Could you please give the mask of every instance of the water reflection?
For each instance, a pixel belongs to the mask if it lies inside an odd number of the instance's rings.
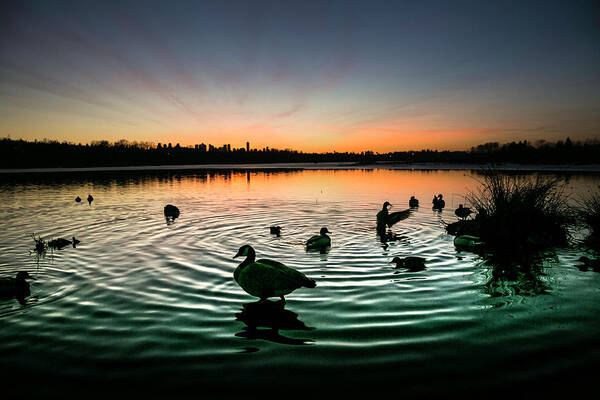
[[[261,301],[244,304],[241,312],[235,314],[237,320],[242,322],[246,325],[241,332],[236,333],[235,336],[250,339],[262,339],[282,344],[299,345],[305,345],[314,342],[309,339],[302,339],[286,337],[280,334],[279,330],[304,330],[306,331],[314,329],[305,325],[302,321],[298,319],[298,314],[289,310],[285,310],[285,301]]]

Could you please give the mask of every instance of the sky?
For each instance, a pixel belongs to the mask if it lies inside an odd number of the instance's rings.
[[[305,151],[398,151],[424,148],[457,150],[488,142],[600,138],[600,3],[596,1],[314,1],[61,1],[0,1],[0,137],[65,140],[77,143],[105,140],[146,141],[190,145],[202,143],[243,147],[248,140],[252,147],[290,148]]]

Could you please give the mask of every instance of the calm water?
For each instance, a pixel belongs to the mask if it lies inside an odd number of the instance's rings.
[[[244,389],[276,382],[296,386],[311,384],[347,388],[359,384],[411,394],[437,392],[546,387],[579,388],[588,376],[596,376],[600,357],[600,274],[580,271],[574,266],[581,250],[561,250],[540,278],[549,288],[548,295],[491,297],[484,285],[490,278],[490,269],[475,255],[454,250],[452,237],[444,233],[443,222],[456,220],[453,211],[480,177],[468,171],[315,170],[279,172],[193,172],[111,177],[104,175],[48,180],[43,174],[33,179],[0,181],[0,275],[11,276],[24,269],[36,277],[25,306],[12,299],[0,299],[0,380],[28,376],[38,389],[48,387],[60,390],[65,381],[83,383],[91,390],[117,384],[144,384],[143,388],[197,386],[199,395],[210,385]],[[246,322],[257,316],[242,309],[256,300],[237,286],[231,274],[240,261],[232,259],[240,246],[249,243],[255,248],[258,258],[276,259],[318,281],[315,289],[302,288],[287,297],[285,309],[261,317],[258,325],[267,325],[275,318],[285,321],[278,332],[268,328],[248,329]],[[419,210],[393,228],[403,239],[383,246],[375,234],[375,215],[386,199],[396,206],[391,211],[405,209],[412,194],[422,201]],[[36,257],[30,235],[34,232],[44,238],[76,236],[82,244]],[[328,254],[306,253],[302,243],[325,225],[332,233],[333,246]],[[395,256],[417,255],[428,259],[427,270],[411,273],[393,269],[390,260]],[[563,175],[570,192],[579,193],[600,184],[598,175]],[[172,224],[167,224],[161,211],[168,202],[179,206],[182,215]],[[442,213],[431,211],[430,203],[433,193],[444,193],[448,205]],[[269,225],[282,225],[281,238],[269,234]],[[90,192],[96,199],[90,207],[85,199]],[[72,200],[78,195],[85,200],[78,205]]]

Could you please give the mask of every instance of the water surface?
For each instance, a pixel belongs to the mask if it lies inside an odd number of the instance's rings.
[[[582,249],[558,249],[556,261],[547,263],[542,280],[549,289],[547,294],[491,296],[485,285],[491,277],[490,267],[474,254],[456,251],[443,223],[456,221],[453,210],[478,183],[479,175],[470,171],[322,170],[287,171],[221,171],[215,170],[117,175],[39,175],[0,183],[0,273],[4,277],[25,269],[37,278],[24,305],[13,299],[0,299],[0,364],[5,381],[25,376],[35,379],[36,387],[58,389],[65,381],[85,383],[96,389],[117,384],[143,383],[145,388],[205,385],[243,390],[278,383],[293,386],[315,385],[347,388],[359,384],[381,389],[396,387],[404,394],[539,387],[582,387],[570,377],[586,378],[599,364],[600,273],[579,271],[575,266]],[[250,329],[247,324],[257,320],[250,303],[256,302],[235,283],[231,274],[240,261],[231,259],[242,244],[252,244],[259,258],[276,259],[316,280],[316,289],[301,288],[288,296],[285,307],[257,321],[264,326],[280,317],[281,329]],[[375,233],[375,215],[386,200],[402,211],[413,194],[422,204],[410,217],[393,228],[403,239],[383,244]],[[44,258],[33,253],[32,233],[47,238],[76,236],[81,242],[76,248],[48,251]],[[302,243],[325,225],[332,233],[333,246],[327,254],[307,253]],[[599,185],[598,175],[560,175],[570,193],[581,193]],[[429,260],[424,272],[397,271],[390,262],[394,256],[418,255]],[[178,206],[182,215],[172,223],[167,223],[161,210],[168,203]],[[443,192],[447,207],[442,213],[431,210],[431,197]],[[269,234],[269,225],[281,225],[282,237]],[[90,205],[84,200],[90,192],[96,200]],[[84,201],[78,204],[73,201],[78,194]]]

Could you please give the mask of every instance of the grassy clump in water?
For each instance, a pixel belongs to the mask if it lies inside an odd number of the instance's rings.
[[[478,235],[485,242],[486,258],[493,264],[499,266],[495,272],[496,277],[504,276],[508,279],[517,279],[517,275],[535,273],[539,266],[554,247],[565,247],[568,243],[568,235],[567,226],[572,222],[572,213],[567,205],[564,189],[558,179],[544,178],[538,176],[534,179],[520,176],[504,175],[494,172],[489,172],[485,176],[479,191],[469,193],[467,199],[477,211]]]
[[[589,234],[586,240],[586,244],[594,250],[600,251],[600,190],[583,197],[579,202],[578,216],[587,227],[589,230]]]

